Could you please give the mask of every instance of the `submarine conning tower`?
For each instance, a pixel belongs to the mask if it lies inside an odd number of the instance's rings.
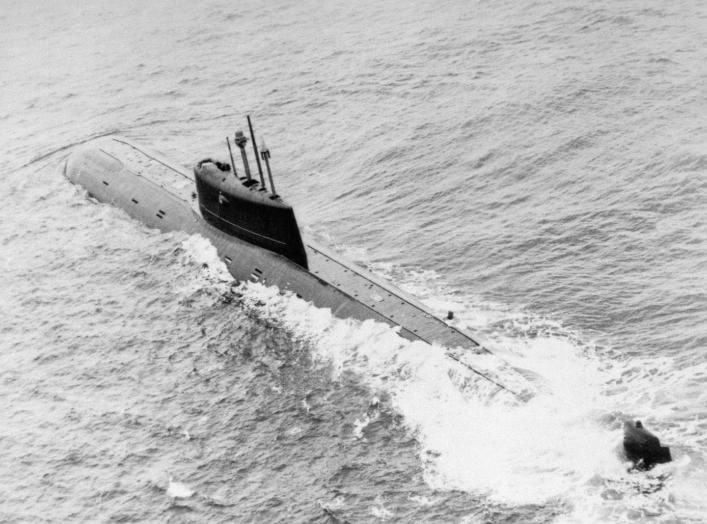
[[[229,138],[225,138],[229,151],[230,165],[207,158],[195,164],[194,171],[200,211],[205,220],[226,233],[284,256],[303,267],[308,269],[307,256],[293,209],[275,192],[269,160],[270,153],[263,143],[259,155],[249,115],[248,123],[260,180],[255,180],[251,175],[245,146],[248,140],[240,130],[236,132],[234,142],[240,149],[245,176],[239,177],[236,168]],[[269,192],[265,183],[260,158],[264,160],[267,168],[270,185]]]

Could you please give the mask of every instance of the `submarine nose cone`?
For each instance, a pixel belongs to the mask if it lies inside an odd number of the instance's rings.
[[[639,469],[649,469],[656,464],[670,462],[672,459],[668,446],[661,446],[659,439],[649,431],[645,429],[641,421],[624,421],[624,434],[623,445],[624,451],[628,459],[633,462],[635,467]]]

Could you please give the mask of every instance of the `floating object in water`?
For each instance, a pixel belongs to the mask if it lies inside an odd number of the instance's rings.
[[[642,422],[638,420],[634,422],[628,420],[624,422],[624,433],[623,446],[626,457],[633,463],[635,468],[641,470],[646,470],[651,468],[656,464],[670,462],[672,459],[669,447],[665,446],[661,446],[660,441],[657,437],[643,427]]]

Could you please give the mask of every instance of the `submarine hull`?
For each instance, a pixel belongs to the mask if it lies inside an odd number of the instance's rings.
[[[252,244],[213,226],[201,216],[193,177],[184,170],[163,157],[122,137],[102,137],[86,144],[73,152],[66,161],[64,172],[69,181],[84,188],[93,199],[119,207],[148,226],[165,231],[183,231],[189,234],[198,234],[210,240],[233,277],[239,281],[258,281],[293,293],[320,308],[329,308],[336,317],[363,320],[372,319],[397,328],[400,335],[406,339],[437,343],[450,348],[462,348],[481,353],[487,351],[463,331],[449,325],[412,297],[360,267],[305,238],[304,245],[308,264],[306,268],[273,251]]]

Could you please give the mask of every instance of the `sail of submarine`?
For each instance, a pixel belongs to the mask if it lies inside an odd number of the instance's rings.
[[[194,165],[193,176],[160,155],[121,136],[102,137],[86,143],[72,152],[66,161],[64,172],[69,181],[83,187],[93,199],[119,207],[148,226],[165,231],[178,230],[203,236],[211,241],[229,271],[237,281],[257,281],[290,292],[320,308],[329,308],[335,317],[380,321],[394,327],[402,337],[480,353],[489,352],[465,332],[445,322],[417,300],[362,268],[308,239],[303,239],[292,207],[275,192],[269,160],[270,152],[264,145],[258,150],[249,116],[248,124],[258,170],[259,180],[252,176],[245,146],[248,140],[241,131],[235,132],[234,143],[240,150],[243,166],[242,175],[237,171],[230,139],[226,138],[230,162],[205,159]],[[261,158],[267,169],[270,185],[269,191],[264,178]],[[474,372],[493,382],[500,388],[506,388],[462,362]]]

